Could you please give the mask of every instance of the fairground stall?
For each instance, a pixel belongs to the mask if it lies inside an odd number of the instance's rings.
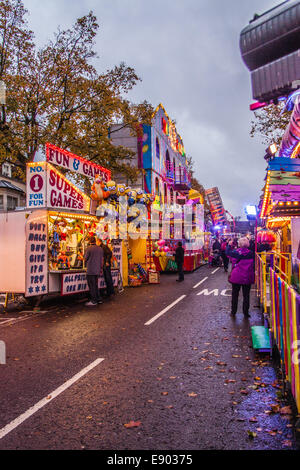
[[[284,374],[288,383],[289,383],[299,411],[300,411],[300,374],[298,358],[298,346],[300,339],[300,291],[299,287],[300,241],[300,158],[293,158],[276,157],[269,162],[260,215],[266,227],[258,232],[258,246],[264,251],[256,253],[256,281],[258,294],[267,323],[271,331],[273,339],[279,350]]]
[[[203,196],[198,191],[191,189],[183,207],[179,205],[173,213],[170,207],[168,214],[164,213],[164,220],[161,225],[158,238],[154,243],[154,256],[153,258],[156,269],[160,272],[176,272],[178,269],[175,260],[175,252],[180,240],[185,251],[184,258],[184,272],[192,272],[208,262],[210,233],[205,233]]]
[[[6,293],[21,293],[27,298],[57,293],[63,296],[88,291],[84,258],[85,251],[91,235],[97,235],[99,219],[90,213],[92,200],[53,165],[58,165],[70,172],[87,176],[93,178],[97,177],[107,183],[110,179],[110,172],[102,167],[66,151],[47,144],[47,161],[27,164],[27,209],[20,211],[0,214],[0,256],[1,260],[0,269],[0,291]],[[114,256],[114,263],[112,273],[115,287],[122,282],[123,269],[122,264],[122,243],[118,240],[110,239]],[[104,280],[102,276],[99,281],[99,288],[105,288]],[[97,236],[105,240],[104,231]]]
[[[258,294],[275,343],[280,353],[284,375],[289,383],[300,414],[299,340],[300,336],[299,255],[298,248],[299,244],[300,188],[300,96],[299,39],[300,29],[299,14],[300,0],[293,0],[282,3],[260,15],[256,15],[241,32],[240,39],[241,56],[251,74],[252,96],[256,101],[249,108],[254,110],[273,105],[277,106],[279,101],[285,101],[283,112],[288,111],[293,113],[283,136],[279,152],[270,146],[265,157],[269,162],[260,214],[262,221],[262,228],[268,232],[260,235],[264,240],[259,245],[262,249],[265,244],[268,250],[256,254],[256,278]],[[296,427],[300,428],[300,422]]]

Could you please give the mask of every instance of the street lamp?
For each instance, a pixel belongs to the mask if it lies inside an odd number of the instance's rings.
[[[276,143],[272,143],[265,151],[266,153],[264,157],[264,159],[268,161],[272,159],[273,159],[276,154],[278,149]]]
[[[254,221],[255,219],[255,272],[256,274],[257,262],[256,258],[257,248],[257,238],[258,218],[258,210],[257,206],[253,205],[248,205],[245,207],[245,211],[248,221]]]

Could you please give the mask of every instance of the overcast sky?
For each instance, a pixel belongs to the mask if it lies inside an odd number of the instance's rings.
[[[29,10],[29,26],[35,32],[37,45],[43,45],[53,34],[59,26],[63,29],[70,27],[77,19],[92,10],[97,17],[100,26],[97,38],[97,50],[99,57],[96,64],[99,71],[104,71],[123,61],[129,66],[133,67],[142,80],[128,96],[134,102],[147,100],[155,106],[162,103],[170,117],[176,120],[177,129],[183,140],[187,154],[193,157],[196,177],[206,189],[218,185],[226,209],[235,216],[244,216],[244,208],[247,203],[257,203],[264,183],[266,164],[264,158],[265,147],[259,138],[254,140],[249,136],[252,113],[248,110],[252,99],[249,73],[242,61],[239,48],[239,34],[253,17],[254,13],[262,13],[280,3],[280,0],[88,0],[24,0],[25,7]]]

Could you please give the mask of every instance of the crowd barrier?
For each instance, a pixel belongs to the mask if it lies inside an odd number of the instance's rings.
[[[256,287],[258,296],[265,316],[268,320],[269,326],[271,330],[273,339],[279,351],[285,377],[291,386],[291,390],[297,406],[298,411],[300,414],[300,370],[299,366],[300,354],[300,296],[292,284],[292,266],[290,254],[274,252],[265,252],[256,254]]]

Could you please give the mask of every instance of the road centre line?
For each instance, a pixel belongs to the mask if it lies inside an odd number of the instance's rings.
[[[206,277],[203,279],[197,284],[192,288],[196,289],[197,288],[204,282],[209,278],[207,277]]]
[[[215,274],[220,268],[218,268],[211,273],[211,274]]]
[[[186,296],[187,295],[184,295],[180,297],[175,301],[167,307],[162,311],[159,313],[146,323],[145,322],[145,326],[149,326],[153,323],[159,318],[170,310],[176,305],[183,300]]]
[[[104,358],[99,358],[89,365],[74,376],[47,396],[30,408],[24,413],[0,430],[0,440],[20,425],[38,411],[45,406],[71,386],[85,375],[90,371],[96,367],[102,362],[104,361]]]

